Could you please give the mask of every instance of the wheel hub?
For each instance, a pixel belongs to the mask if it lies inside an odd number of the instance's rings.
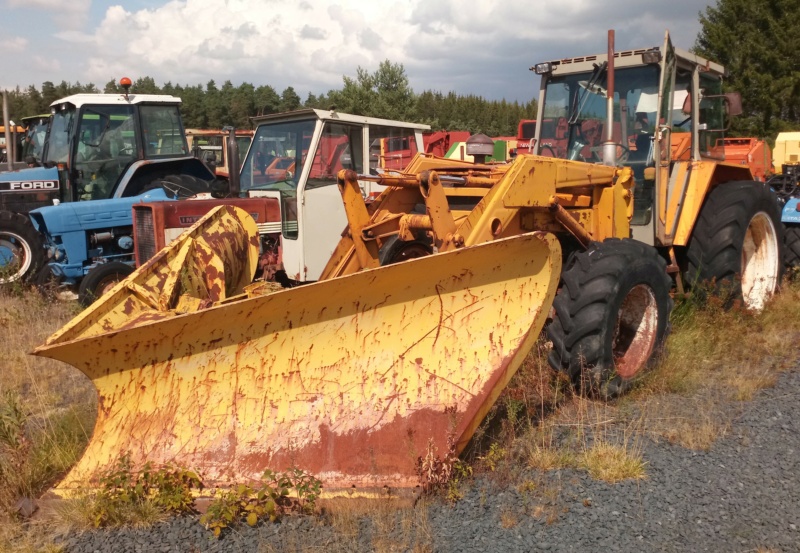
[[[0,283],[14,282],[28,271],[32,262],[32,254],[26,242],[19,236],[13,233],[8,232],[0,233]]]
[[[745,234],[741,257],[741,284],[743,301],[748,309],[761,310],[776,289],[779,271],[779,248],[776,230],[771,218],[765,212],[759,212],[751,220]]]
[[[615,363],[616,373],[624,379],[629,379],[642,370],[653,352],[656,343],[658,323],[658,310],[655,296],[653,290],[648,285],[640,284],[633,287],[622,303],[619,310],[613,343],[613,351]]]

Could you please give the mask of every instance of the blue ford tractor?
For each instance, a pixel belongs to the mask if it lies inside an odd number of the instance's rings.
[[[122,94],[78,94],[53,102],[40,165],[0,174],[0,284],[27,279],[39,283],[54,279],[64,285],[78,285],[91,270],[95,286],[102,285],[104,271],[126,272],[133,263],[132,204],[197,196],[225,195],[225,191],[211,170],[200,160],[190,155],[179,111],[181,100],[173,96],[129,94]],[[82,293],[93,293],[86,284]]]

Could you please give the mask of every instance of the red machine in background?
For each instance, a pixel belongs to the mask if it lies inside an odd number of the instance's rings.
[[[755,179],[763,182],[772,171],[772,157],[770,149],[765,141],[754,138],[726,138],[719,140],[711,151],[712,155],[717,156],[724,152],[724,158],[726,162],[731,162],[749,166]]]
[[[387,170],[403,170],[417,152],[415,144],[406,137],[389,137],[376,139],[371,143],[370,154],[372,161],[378,161],[377,166]],[[442,157],[446,157],[451,148],[457,143],[466,141],[470,136],[469,131],[436,131],[423,133],[424,153]]]

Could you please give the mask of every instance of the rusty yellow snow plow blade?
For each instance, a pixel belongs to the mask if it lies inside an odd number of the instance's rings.
[[[264,470],[298,467],[319,476],[327,490],[416,486],[415,461],[432,446],[444,457],[450,439],[460,451],[534,343],[544,323],[556,291],[561,262],[560,248],[554,235],[536,232],[271,293],[254,284],[238,297],[219,298],[207,307],[185,297],[180,283],[162,293],[155,275],[191,275],[202,272],[209,251],[186,244],[201,239],[219,212],[212,212],[184,238],[169,246],[34,352],[70,363],[93,379],[99,394],[98,420],[86,453],[58,487],[62,490],[91,485],[92,476],[127,451],[135,463],[171,461],[200,471],[207,485],[223,486],[259,477]],[[213,256],[224,270],[227,285],[216,287],[233,293],[241,284],[234,266],[254,253],[255,228],[235,239],[237,246],[221,243]],[[220,208],[233,219],[248,219],[245,212],[229,207]],[[191,304],[197,310],[181,313],[181,307]],[[205,254],[204,260],[192,255],[193,250]],[[247,261],[238,272],[252,269]]]

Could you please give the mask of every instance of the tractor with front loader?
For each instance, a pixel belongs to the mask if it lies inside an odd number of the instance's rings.
[[[534,153],[521,153],[509,163],[484,163],[493,146],[480,138],[469,141],[474,163],[418,154],[402,172],[362,172],[342,167],[336,179],[305,188],[340,193],[348,225],[315,283],[285,288],[253,278],[259,268],[259,228],[247,211],[225,206],[216,209],[54,335],[34,353],[71,363],[94,381],[100,397],[95,432],[85,454],[56,490],[90,486],[94,476],[125,452],[135,464],[170,461],[199,470],[210,486],[224,486],[258,477],[266,469],[302,468],[322,479],[327,494],[395,491],[419,484],[418,459],[461,452],[548,322],[551,364],[589,392],[612,399],[639,379],[662,345],[668,330],[673,288],[683,292],[707,282],[753,309],[762,309],[781,277],[781,231],[777,201],[769,188],[754,180],[746,167],[709,156],[712,144],[725,132],[725,112],[735,113],[736,96],[721,94],[723,67],[672,46],[667,34],[663,46],[616,53],[609,39],[609,53],[542,63],[534,67],[542,79]],[[245,173],[250,193],[277,191],[285,238],[303,225],[309,198],[299,193],[288,174],[307,174],[314,165],[302,159],[299,138],[278,144],[294,164],[279,182],[270,172]],[[638,112],[645,112],[655,125],[633,153],[629,145]],[[540,155],[547,128],[565,128],[563,148],[550,148],[548,157]],[[377,200],[366,202],[364,192],[374,185],[385,187]],[[400,247],[408,256],[386,256]]]

